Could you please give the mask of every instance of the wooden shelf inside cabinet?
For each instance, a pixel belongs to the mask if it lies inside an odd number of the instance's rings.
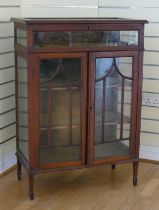
[[[68,90],[71,88],[67,87],[63,87],[65,86],[61,87],[51,87],[50,89],[53,91],[54,90],[58,91],[63,90]],[[48,90],[45,86],[44,88],[40,88],[40,91],[47,91]],[[70,89],[75,90],[79,90],[79,87],[73,87]]]
[[[21,177],[21,163],[27,169],[29,178],[29,193],[30,199],[34,199],[34,175],[41,172],[47,172],[97,166],[111,164],[114,170],[116,163],[133,162],[133,184],[137,185],[137,175],[139,155],[139,144],[141,105],[142,66],[144,43],[144,25],[148,21],[114,18],[93,18],[43,19],[25,18],[21,19],[13,18],[15,26],[15,51],[16,73],[16,90],[17,142],[17,176],[20,181]]]

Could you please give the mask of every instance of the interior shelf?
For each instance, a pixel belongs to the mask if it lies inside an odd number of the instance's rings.
[[[56,91],[61,90],[71,90],[69,89],[74,90],[79,90],[79,87],[70,87],[72,88],[68,87],[51,87],[50,90],[58,90]],[[43,89],[41,86],[40,91],[48,91],[48,88],[44,87]]]
[[[52,119],[54,119],[54,125],[51,126],[51,129],[61,129],[66,128],[68,127],[69,119],[65,119],[65,122],[64,119],[60,119],[60,115],[59,117],[58,113],[53,113],[52,115]],[[110,112],[106,111],[108,112],[105,112],[105,116],[106,116],[110,117],[108,119],[109,121],[108,122],[104,122],[104,125],[111,125],[120,124],[120,113],[118,112],[117,114]],[[47,114],[45,114],[41,113],[41,124],[40,129],[43,130],[48,128],[48,121]],[[72,127],[78,127],[80,122],[79,116],[74,116]],[[102,120],[101,122],[102,117],[102,113],[99,113],[97,116],[98,120],[99,118],[100,120],[98,123],[96,120],[95,125],[96,126],[101,126],[102,124]],[[123,123],[125,124],[129,124],[130,122],[130,117],[128,116],[123,116]],[[106,117],[105,120],[107,120],[107,119]],[[59,119],[58,121],[56,120]]]
[[[105,157],[110,157],[114,155],[115,154],[117,156],[129,155],[130,151],[129,145],[129,141],[128,140],[127,144],[122,142],[114,142],[106,144],[102,143],[104,144],[95,145],[94,148],[95,152],[96,150],[95,155],[95,157],[93,158],[98,159]],[[126,142],[125,140],[124,142]]]
[[[81,152],[81,147],[79,146],[72,146],[68,147],[60,147],[54,148],[40,149],[40,164],[48,163],[59,162],[76,161],[80,160]]]

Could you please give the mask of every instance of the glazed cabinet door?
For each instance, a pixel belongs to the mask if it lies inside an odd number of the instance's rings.
[[[136,153],[135,149],[137,144],[136,135],[137,102],[138,76],[138,59],[137,52],[99,52],[95,53],[90,53],[90,73],[89,71],[90,78],[90,94],[89,131],[89,164],[99,164],[110,163],[115,161],[118,162],[129,159],[135,157]]]
[[[52,54],[46,53],[35,56],[36,70],[36,75],[35,82],[37,81],[36,89],[38,94],[37,100],[38,108],[39,109],[34,111],[37,113],[35,121],[38,123],[36,136],[39,142],[37,149],[40,169],[48,168],[49,169],[64,167],[80,166],[85,164],[86,134],[86,98],[87,90],[86,86],[87,76],[87,58],[85,53],[56,53]]]

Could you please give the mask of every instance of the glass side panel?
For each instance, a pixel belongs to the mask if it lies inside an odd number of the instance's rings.
[[[96,67],[95,90],[95,126],[94,149],[94,159],[103,158],[108,156],[125,155],[129,155],[130,151],[129,147],[130,137],[130,128],[131,106],[132,78],[132,57],[119,57],[115,58],[96,58]]]
[[[54,162],[79,161],[81,160],[81,118],[80,120],[81,112],[81,102],[82,80],[81,59],[77,58],[62,58],[60,59],[42,59],[40,62],[39,74],[40,96],[40,163],[42,164]]]
[[[138,44],[138,31],[66,31],[64,32],[34,32],[34,46],[35,48],[42,47],[58,47],[62,48],[69,47],[94,47],[115,46],[137,46]]]
[[[17,74],[18,80],[17,84],[18,88],[18,96],[17,101],[18,99],[18,107],[17,105],[18,113],[18,138],[19,148],[20,150],[27,159],[28,159],[28,99],[27,82],[28,80],[27,75],[27,61],[23,58],[19,56],[17,56]]]
[[[24,30],[17,28],[16,31],[16,43],[17,43],[24,46],[25,48],[27,44],[27,32]]]

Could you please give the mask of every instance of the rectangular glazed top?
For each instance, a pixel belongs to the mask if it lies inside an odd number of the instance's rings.
[[[149,23],[145,20],[138,20],[134,19],[118,18],[115,17],[111,18],[11,18],[11,21],[13,21],[25,24],[35,24],[58,23],[104,23],[108,24],[119,23],[130,23],[134,24],[139,23],[145,24],[143,23]]]

